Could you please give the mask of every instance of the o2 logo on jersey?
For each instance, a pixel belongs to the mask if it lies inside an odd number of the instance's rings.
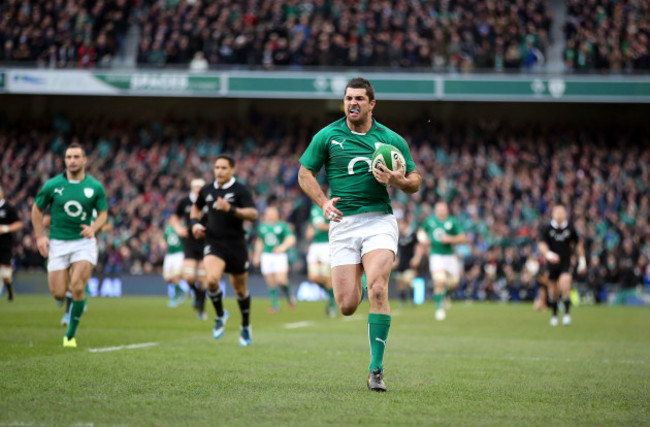
[[[81,221],[85,221],[87,216],[86,212],[84,212],[81,204],[78,201],[72,200],[64,204],[63,208],[67,215],[74,218],[81,216]]]
[[[354,158],[348,163],[348,167],[347,167],[349,176],[350,175],[354,175],[354,167],[356,163],[362,161],[366,162],[368,166],[368,170],[367,172],[371,173],[372,171],[371,167],[372,161],[371,159],[367,157],[360,156]]]
[[[264,237],[264,241],[266,245],[271,246],[275,246],[279,244],[279,241],[276,235],[272,234],[268,234]]]

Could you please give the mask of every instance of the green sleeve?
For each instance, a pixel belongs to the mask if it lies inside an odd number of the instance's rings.
[[[300,163],[306,168],[315,172],[319,172],[327,159],[328,153],[326,148],[327,138],[327,134],[324,128],[315,135],[309,145],[300,159]]]
[[[406,173],[411,172],[416,169],[415,164],[411,155],[409,147],[407,142],[399,135],[395,134],[396,138],[394,144],[402,153],[404,157],[406,164]]]
[[[35,203],[38,208],[43,211],[49,206],[52,201],[52,189],[51,180],[48,180],[44,185],[37,195],[35,199]]]
[[[96,203],[96,210],[99,212],[106,211],[108,208],[107,198],[105,190],[103,186],[99,182],[98,185]]]

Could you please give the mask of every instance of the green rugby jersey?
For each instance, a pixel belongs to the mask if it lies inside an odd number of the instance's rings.
[[[174,254],[183,252],[183,248],[182,243],[180,238],[174,229],[171,225],[167,225],[164,230],[164,238],[167,245],[167,254]]]
[[[444,244],[440,242],[440,240],[443,234],[454,236],[462,233],[462,230],[455,219],[450,216],[442,222],[435,215],[431,215],[423,224],[422,229],[426,232],[431,244],[430,254],[435,255],[454,255],[454,248],[452,244]]]
[[[404,139],[393,131],[373,120],[371,129],[365,134],[355,133],[348,128],[345,117],[322,129],[315,135],[304,153],[300,159],[300,163],[306,168],[317,173],[324,165],[331,192],[331,198],[338,197],[342,199],[335,205],[343,214],[348,215],[366,212],[376,212],[393,213],[389,195],[386,187],[375,180],[371,170],[371,161],[373,153],[378,146],[384,144],[392,145],[398,148],[404,156],[406,164],[406,173],[413,171],[415,167],[408,145]]]
[[[317,243],[328,242],[328,231],[321,230],[317,227],[327,221],[324,216],[322,211],[317,205],[312,205],[310,212],[310,223],[314,228],[315,233],[311,243]]]
[[[62,240],[76,240],[81,239],[82,224],[91,225],[93,221],[93,210],[95,209],[99,212],[106,211],[108,207],[105,190],[101,183],[93,177],[86,173],[85,178],[79,182],[67,180],[65,172],[48,180],[35,198],[35,203],[42,212],[49,206],[51,215],[50,238]]]
[[[264,245],[263,250],[264,253],[273,253],[273,249],[281,244],[285,239],[287,237],[293,234],[286,222],[282,221],[279,221],[274,224],[266,223],[261,223],[258,227],[258,237],[262,240]]]

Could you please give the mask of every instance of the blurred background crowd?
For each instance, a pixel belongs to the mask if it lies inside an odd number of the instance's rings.
[[[579,280],[591,288],[596,299],[607,286],[618,285],[631,288],[650,281],[650,171],[650,136],[640,128],[628,127],[602,129],[513,127],[488,125],[451,126],[419,120],[385,123],[408,139],[412,155],[424,179],[420,192],[410,196],[397,192],[392,196],[396,216],[406,218],[413,229],[432,213],[432,205],[439,200],[446,200],[470,240],[457,248],[466,270],[458,298],[526,300],[533,298],[539,261],[536,247],[540,225],[549,220],[550,209],[557,203],[564,204],[585,244],[589,269]],[[293,272],[304,274],[307,243],[304,238],[311,203],[297,185],[298,160],[314,133],[327,123],[306,118],[252,114],[247,119],[123,121],[89,120],[79,124],[58,116],[51,122],[28,121],[0,129],[1,162],[0,181],[10,202],[17,206],[26,226],[16,239],[17,269],[43,268],[43,261],[35,250],[29,215],[34,197],[47,179],[64,170],[63,151],[70,142],[79,142],[87,147],[88,171],[106,186],[112,230],[101,235],[99,272],[139,274],[159,271],[165,251],[161,232],[179,200],[188,193],[190,179],[200,176],[211,182],[213,157],[226,151],[237,159],[236,176],[253,190],[258,208],[263,212],[271,198],[278,203],[283,217],[293,226],[299,242],[291,254]],[[428,269],[423,265],[420,273],[426,277]],[[250,241],[256,236],[251,225]]]
[[[234,2],[229,0],[3,0],[0,4],[0,61],[7,63],[37,64],[42,67],[61,68],[109,67],[115,64],[122,66],[130,61],[143,67],[184,66],[199,71],[221,66],[271,69],[286,67],[360,67],[369,66],[405,70],[468,72],[476,70],[501,71],[539,69],[556,56],[565,71],[588,72],[633,72],[650,69],[650,7],[647,1],[623,0],[568,0],[561,2],[542,0],[444,0],[420,1],[396,0],[364,0],[347,2],[340,0],[247,0]]]

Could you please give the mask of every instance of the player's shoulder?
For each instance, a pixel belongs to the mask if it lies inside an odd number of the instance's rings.
[[[59,185],[62,183],[67,183],[68,181],[63,172],[58,174],[50,178],[45,182],[44,187],[46,186],[50,186]]]
[[[86,184],[88,184],[96,186],[103,187],[103,185],[98,179],[93,176],[89,174],[86,174],[85,181],[86,179]]]
[[[382,134],[389,138],[402,142],[406,143],[403,137],[393,130],[387,126],[380,123],[374,120],[373,130],[379,134]]]
[[[341,132],[345,132],[348,130],[346,122],[344,117],[333,122],[320,129],[316,134],[315,137],[316,138],[320,137],[321,138],[334,134]]]

